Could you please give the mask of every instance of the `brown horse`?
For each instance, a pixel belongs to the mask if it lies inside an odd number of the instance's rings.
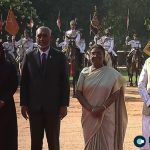
[[[143,62],[143,56],[142,52],[138,49],[134,49],[132,52],[132,56],[131,54],[128,58],[127,56],[127,68],[128,76],[128,80],[130,84],[130,86],[133,86],[133,76],[135,72],[135,85],[137,86],[138,81],[138,77],[140,73],[140,69],[142,68]]]
[[[73,96],[74,98],[75,94],[76,85],[80,72],[82,69],[83,68],[82,63],[82,57],[83,57],[81,53],[80,52],[79,48],[77,48],[75,42],[75,38],[71,38],[67,37],[69,39],[69,43],[68,45],[63,51],[67,57],[68,59],[69,69],[69,73],[71,77],[72,75],[73,81],[72,79],[73,91]]]

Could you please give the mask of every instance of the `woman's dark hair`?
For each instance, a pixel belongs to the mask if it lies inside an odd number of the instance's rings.
[[[96,44],[94,44],[90,49],[90,53],[91,51],[91,50],[95,48],[101,50],[103,52],[104,58],[105,56],[105,48],[104,50],[103,46]],[[103,64],[106,65],[107,65],[106,60],[105,62],[105,58],[104,61]]]

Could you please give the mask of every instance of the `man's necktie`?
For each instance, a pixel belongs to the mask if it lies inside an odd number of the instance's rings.
[[[44,69],[46,65],[46,54],[44,53],[42,53],[42,60],[41,65],[42,63],[42,68]]]

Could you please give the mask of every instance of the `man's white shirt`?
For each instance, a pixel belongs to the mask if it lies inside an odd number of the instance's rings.
[[[15,48],[14,50],[15,46],[14,43],[10,42],[5,42],[2,44],[5,50],[15,58],[14,54]]]

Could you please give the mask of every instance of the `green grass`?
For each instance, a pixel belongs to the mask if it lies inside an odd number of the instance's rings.
[[[127,69],[119,69],[120,73],[122,74],[126,81],[128,81],[128,74],[126,70]],[[135,73],[133,76],[133,83],[135,83],[135,79],[137,79],[135,77]],[[138,78],[139,80],[139,75]]]
[[[126,70],[122,69],[118,71],[120,71],[120,72],[126,80],[127,82],[128,80],[128,75]]]
[[[126,81],[128,81],[128,74],[126,69],[125,68],[121,69],[120,70],[120,67],[118,71],[122,74]],[[135,83],[135,74],[133,77],[133,83]],[[69,80],[72,81],[72,77],[70,75]],[[138,77],[139,79],[139,76]]]

